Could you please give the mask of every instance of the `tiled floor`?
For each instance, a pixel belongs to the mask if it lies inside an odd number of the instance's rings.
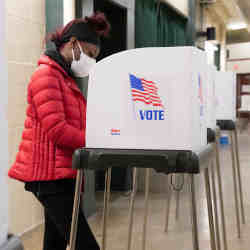
[[[189,194],[185,188],[181,193],[180,210],[179,219],[175,221],[175,203],[173,198],[172,202],[168,235],[164,231],[164,227],[166,204],[166,194],[162,193],[150,193],[150,214],[148,230],[147,250],[164,250],[168,249],[173,250],[185,250],[192,249],[192,238],[190,220],[190,211]],[[246,225],[242,225],[242,239],[237,238],[234,198],[233,193],[232,170],[230,156],[230,152],[228,148],[221,148],[221,157],[223,177],[223,186],[225,203],[226,223],[228,242],[228,250],[250,250],[250,192],[248,192],[248,182],[250,178],[250,136],[246,132],[240,135],[240,153],[242,172],[242,177],[244,192],[246,220]],[[108,229],[107,250],[115,250],[126,249],[129,197],[121,196],[120,198],[113,201],[111,207],[108,225]],[[207,209],[204,188],[204,180],[203,175],[196,177],[197,201],[197,209],[199,217],[198,221],[199,225],[199,241],[201,250],[206,250],[210,249],[210,240],[207,216]],[[132,249],[142,249],[142,231],[144,200],[143,194],[139,193],[136,198]],[[42,241],[43,227],[39,227],[38,229],[22,237],[23,242],[26,250],[42,250]],[[99,242],[101,239],[101,205],[97,214],[88,220]]]

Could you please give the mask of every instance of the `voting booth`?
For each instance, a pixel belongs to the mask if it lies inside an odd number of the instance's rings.
[[[225,72],[217,71],[216,74],[215,92],[216,94],[216,119],[219,120],[231,120],[235,122],[236,120],[236,74],[232,72]]]
[[[243,111],[249,112],[250,110],[250,96],[248,95],[242,95],[241,98],[241,108],[237,110],[242,111],[245,112]]]
[[[98,63],[90,75],[88,91],[86,140],[86,147],[93,148],[147,149],[182,150],[198,150],[206,145],[206,127],[205,102],[206,74],[207,67],[205,53],[194,47],[165,47],[163,48],[144,48],[131,50],[116,54],[105,59]]]
[[[165,175],[180,173],[187,174],[190,179],[190,196],[194,250],[199,248],[195,185],[194,176],[203,173],[207,184],[205,185],[207,202],[208,216],[211,237],[214,246],[213,211],[213,206],[208,168],[212,167],[211,160],[214,154],[213,146],[207,144],[206,90],[207,78],[207,68],[205,52],[193,47],[166,47],[162,48],[144,48],[125,51],[108,57],[97,63],[89,77],[86,122],[86,146],[75,151],[72,166],[77,172],[75,199],[72,220],[70,243],[70,250],[74,250],[77,232],[77,223],[82,181],[85,170],[99,170],[103,168],[106,172],[105,183],[102,236],[102,249],[107,250],[106,232],[109,209],[111,174],[111,170],[115,168],[133,168],[133,189],[130,196],[128,238],[127,250],[130,250],[133,228],[133,215],[137,186],[137,169],[145,169],[145,202],[142,238],[142,249],[146,250],[146,244],[149,201],[150,169],[154,169],[156,173],[161,173]]]
[[[238,135],[236,121],[236,90],[237,86],[236,81],[236,74],[232,72],[216,72],[216,81],[215,85],[216,101],[216,114],[217,124],[223,133],[228,133],[230,140],[230,147],[232,164],[232,168],[234,192],[234,197],[236,217],[236,221],[238,238],[241,238],[241,222],[245,225],[245,213],[243,191],[241,173],[240,161],[239,148]],[[221,138],[223,139],[227,138],[226,134]]]

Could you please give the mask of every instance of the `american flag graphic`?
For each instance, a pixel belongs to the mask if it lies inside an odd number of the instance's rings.
[[[144,103],[148,105],[151,105],[155,107],[160,107],[164,108],[164,107],[158,94],[158,89],[155,83],[151,81],[148,81],[142,78],[143,79],[138,78],[135,76],[131,74],[130,75],[130,80],[131,88],[132,98],[134,102],[140,102]]]

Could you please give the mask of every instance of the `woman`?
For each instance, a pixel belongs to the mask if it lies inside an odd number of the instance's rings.
[[[9,177],[25,182],[25,189],[33,193],[43,206],[45,218],[44,250],[64,250],[69,242],[73,205],[76,171],[71,168],[72,160],[72,155],[75,149],[85,146],[85,129],[86,101],[72,77],[86,77],[93,66],[100,51],[100,38],[109,34],[110,26],[104,14],[98,13],[93,16],[74,20],[60,30],[50,35],[50,40],[56,45],[56,50],[48,50],[39,60],[37,69],[31,78],[28,88],[28,98],[27,116],[20,146],[15,162],[9,171]],[[76,244],[76,249],[99,250],[99,247],[82,212],[79,216],[78,233]]]

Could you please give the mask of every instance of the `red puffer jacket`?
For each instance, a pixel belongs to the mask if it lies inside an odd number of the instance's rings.
[[[73,80],[65,71],[61,66],[47,56],[43,55],[38,63],[39,66],[31,78],[28,88],[28,98],[27,116],[20,146],[15,162],[8,173],[10,177],[24,182],[39,181],[45,181],[76,177],[76,171],[71,168],[72,164],[72,155],[74,150],[85,145],[85,132],[86,102],[80,91]]]

